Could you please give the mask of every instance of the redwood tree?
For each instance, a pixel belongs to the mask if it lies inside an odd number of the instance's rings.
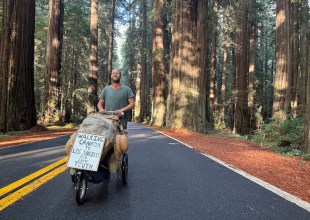
[[[147,27],[147,11],[146,0],[141,0],[142,20],[142,31],[141,36],[142,40],[141,45],[141,70],[140,93],[141,105],[139,117],[139,122],[143,122],[146,116],[147,110],[147,92],[146,88],[147,80],[147,62],[146,47]]]
[[[217,67],[217,46],[218,39],[217,41],[218,35],[217,27],[218,23],[218,15],[219,9],[218,0],[214,0],[212,21],[213,25],[212,32],[212,39],[211,58],[211,65],[210,84],[210,97],[211,113],[211,117],[214,119],[216,109],[217,101],[216,93],[217,93],[216,83]]]
[[[61,62],[62,52],[63,30],[63,17],[64,9],[63,0],[49,0],[49,24],[47,37],[46,60],[45,88],[46,100],[44,116],[44,122],[56,122],[60,120],[61,94]]]
[[[3,30],[1,38],[0,58],[0,85],[1,89],[0,112],[0,131],[6,132],[12,130],[24,130],[33,127],[36,123],[36,115],[34,91],[34,40],[35,18],[35,1],[21,0],[12,0],[3,2]]]
[[[250,126],[250,130],[254,130],[256,129],[255,110],[254,104],[255,86],[255,81],[256,61],[256,51],[257,31],[256,10],[256,0],[251,0],[250,5],[250,33],[249,58],[249,68],[248,73],[249,71],[248,88],[248,99],[249,113],[250,119],[249,117]]]
[[[168,127],[181,128],[181,127],[197,131],[203,131],[206,127],[206,105],[207,101],[206,96],[206,85],[205,81],[206,63],[206,17],[207,1],[203,1],[189,0],[185,1],[179,0],[173,0],[173,15],[172,20],[173,24],[172,29],[171,56],[169,87],[167,106],[167,114],[166,118]]]
[[[305,125],[304,138],[304,142],[305,152],[309,154],[310,152],[310,75],[308,72],[307,83],[306,100],[305,112],[304,117],[305,115]],[[309,44],[308,45],[308,51],[310,51]]]
[[[89,63],[90,61],[90,70],[89,79],[88,94],[89,102],[87,111],[89,113],[97,110],[96,106],[98,101],[97,95],[98,85],[98,5],[98,0],[92,0],[91,3],[91,11],[90,32],[91,34],[90,39],[90,45],[91,51],[90,58]]]
[[[300,72],[299,77],[300,77],[298,85],[298,91],[299,95],[298,102],[298,107],[299,105],[303,111],[306,103],[306,90],[307,76],[309,73],[308,59],[309,57],[309,40],[307,36],[310,32],[309,23],[309,8],[308,1],[306,0],[301,0],[301,18],[302,18],[300,22],[300,46],[301,44],[300,51]]]
[[[273,117],[278,121],[282,121],[286,119],[288,114],[290,110],[290,103],[291,89],[290,80],[291,82],[290,65],[291,61],[290,60],[291,56],[290,39],[290,0],[276,0],[276,7],[276,72],[274,86]]]
[[[153,91],[152,98],[152,124],[162,127],[164,124],[164,117],[166,108],[165,107],[165,74],[164,51],[164,33],[163,29],[164,21],[164,10],[163,8],[164,4],[164,0],[154,0],[153,3],[154,10],[153,21],[153,46],[152,51],[153,55],[152,66],[152,93]]]
[[[246,39],[247,33],[247,0],[238,0],[237,19],[237,27],[238,29],[235,35],[235,44],[234,65],[236,77],[236,82],[237,100],[235,104],[234,115],[234,123],[233,132],[240,134],[247,134],[249,131],[249,122],[248,107],[247,74],[248,70],[247,69],[248,65],[247,64],[248,61],[247,56],[247,37]]]
[[[108,62],[108,75],[107,79],[108,79],[107,85],[111,84],[110,79],[111,81],[110,76],[112,72],[113,54],[113,50],[114,34],[115,12],[115,8],[116,0],[112,0],[111,4],[112,8],[111,6],[110,24],[109,44]]]

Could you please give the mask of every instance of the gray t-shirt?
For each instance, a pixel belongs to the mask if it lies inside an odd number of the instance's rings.
[[[120,88],[116,90],[112,89],[112,87],[111,85],[104,88],[99,96],[99,98],[104,99],[104,109],[106,109],[108,111],[113,111],[118,110],[128,105],[129,104],[128,99],[135,97],[132,91],[128,86],[123,85],[122,84]],[[124,113],[124,120],[128,120],[128,116],[129,112],[127,111],[125,112]]]

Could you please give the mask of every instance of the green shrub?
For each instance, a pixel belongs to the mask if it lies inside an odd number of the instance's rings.
[[[268,145],[269,148],[273,150],[281,153],[285,153],[297,156],[297,154],[300,155],[299,151],[301,152],[303,142],[304,134],[304,122],[303,118],[290,118],[280,123],[273,121],[268,124],[262,124],[261,128],[255,134],[252,141],[259,143],[263,146]]]

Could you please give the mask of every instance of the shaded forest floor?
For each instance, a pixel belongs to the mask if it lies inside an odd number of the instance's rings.
[[[310,161],[304,161],[297,157],[285,157],[281,155],[262,148],[258,145],[248,141],[234,140],[230,138],[213,137],[181,129],[176,130],[168,129],[162,129],[151,127],[185,143],[194,147],[198,150],[213,156],[233,166],[267,182],[310,203]],[[12,146],[24,143],[45,140],[67,134],[71,134],[76,129],[59,129],[47,130],[38,128],[34,128],[25,132],[5,137],[0,137],[0,148]]]

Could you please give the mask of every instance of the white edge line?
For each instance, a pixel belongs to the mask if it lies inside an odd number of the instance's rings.
[[[50,139],[40,140],[28,142],[23,143],[15,145],[11,145],[6,147],[0,147],[0,151],[1,149],[5,149],[19,146],[27,144],[41,141],[45,141],[55,139],[59,137],[66,136],[67,135],[71,135],[69,134],[64,134],[66,135],[61,135],[56,137],[48,138]]]
[[[310,203],[307,202],[301,199],[282,190],[264,181],[245,172],[231,165],[212,156],[206,153],[196,150],[198,151],[203,155],[229,169],[250,180],[254,182],[268,190],[293,203],[306,210],[310,213]],[[164,133],[155,129],[151,128],[151,129],[156,131],[180,143],[184,145],[189,148],[193,149],[195,148],[191,146]]]

